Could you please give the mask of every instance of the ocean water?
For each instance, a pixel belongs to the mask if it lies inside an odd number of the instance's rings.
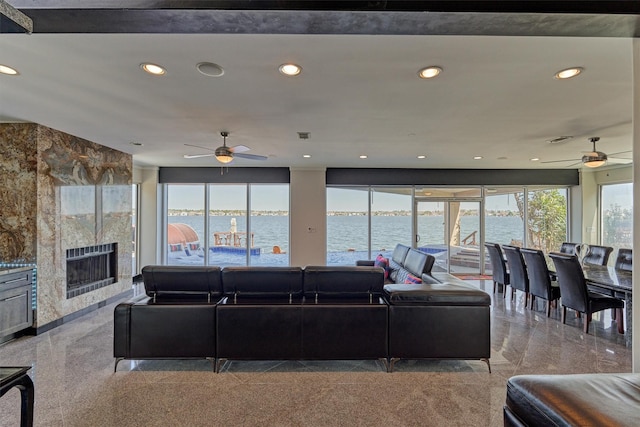
[[[368,258],[368,221],[366,216],[327,216],[327,242],[328,264],[354,264],[355,260]],[[251,217],[251,227],[254,233],[254,246],[261,248],[260,255],[251,255],[251,265],[288,265],[288,251],[289,216],[265,216]],[[411,245],[411,218],[407,216],[372,216],[372,252],[389,254],[398,243]],[[485,241],[507,244],[514,240],[522,240],[523,232],[523,223],[519,217],[501,217],[487,216],[485,220],[486,234]],[[442,245],[444,241],[444,218],[440,216],[420,216],[418,222],[419,246]],[[200,237],[200,242],[204,247],[204,216],[173,216],[168,218],[169,223],[185,223],[192,227]],[[210,263],[218,265],[246,265],[246,254],[210,253]],[[464,216],[459,219],[462,239],[479,229],[479,218],[475,216]],[[231,225],[231,216],[210,217],[209,233],[220,232],[229,232]],[[202,253],[188,256],[181,254],[169,254],[175,263],[194,264],[202,264]],[[237,232],[246,232],[246,216],[236,216]],[[273,246],[278,246],[284,254],[273,254]],[[476,238],[478,244],[480,236],[478,232]],[[209,243],[213,246],[213,236]]]

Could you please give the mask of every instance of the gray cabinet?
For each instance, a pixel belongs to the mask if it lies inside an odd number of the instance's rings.
[[[0,271],[0,342],[6,337],[10,335],[32,326],[33,322],[32,297],[32,269],[24,271],[15,271],[7,272]]]

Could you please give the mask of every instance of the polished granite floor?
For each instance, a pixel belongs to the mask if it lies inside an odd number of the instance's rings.
[[[501,426],[506,379],[517,374],[548,373],[631,372],[631,349],[626,347],[608,311],[595,316],[589,336],[582,333],[581,320],[569,314],[567,326],[560,323],[560,310],[553,310],[551,319],[546,318],[542,303],[536,312],[525,308],[523,294],[518,293],[515,302],[495,293],[492,308],[492,336],[491,375],[482,361],[399,361],[393,374],[386,373],[378,361],[296,362],[226,362],[220,374],[212,373],[210,362],[202,361],[123,361],[113,373],[112,332],[113,304],[36,337],[23,337],[0,346],[0,366],[32,366],[30,373],[36,389],[35,426],[407,426]],[[19,426],[19,392],[14,389],[0,399],[0,426]],[[491,281],[476,280],[470,282],[491,292]]]

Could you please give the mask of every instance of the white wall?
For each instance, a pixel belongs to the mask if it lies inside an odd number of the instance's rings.
[[[138,262],[138,268],[139,270],[146,265],[160,264],[160,236],[158,231],[160,222],[158,194],[158,173],[159,169],[156,167],[146,167],[134,166],[133,175],[133,182],[140,185],[140,197],[141,203],[138,214],[139,229]]]
[[[598,219],[599,215],[598,202],[598,186],[596,180],[596,174],[592,171],[588,170],[584,170],[580,172],[581,203],[581,229],[576,241],[589,244],[598,244],[598,230],[599,226]]]
[[[291,266],[326,265],[326,170],[322,169],[291,169],[290,174],[290,262]]]

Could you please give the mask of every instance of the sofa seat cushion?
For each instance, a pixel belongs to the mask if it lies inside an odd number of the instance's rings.
[[[389,284],[384,286],[384,290],[387,301],[392,305],[432,305],[455,306],[489,306],[491,302],[491,298],[487,293],[468,284],[450,283],[443,283],[423,284]]]
[[[564,426],[582,425],[623,426],[640,425],[640,378],[639,374],[623,373],[625,374],[580,374],[558,375],[521,375],[510,378],[507,383],[506,407],[526,425]]]

